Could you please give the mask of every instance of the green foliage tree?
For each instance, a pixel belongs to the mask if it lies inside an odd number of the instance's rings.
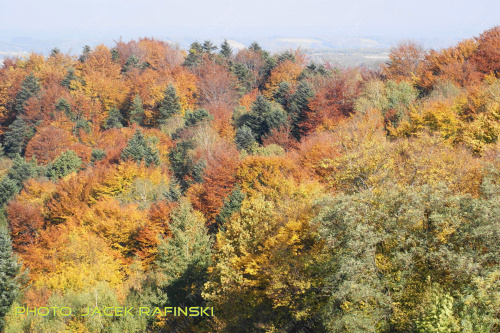
[[[218,49],[218,47],[213,44],[210,40],[205,40],[202,46],[202,49],[204,53],[211,54],[212,52],[213,51]]]
[[[254,78],[252,73],[247,67],[242,64],[237,62],[233,62],[230,68],[231,72],[235,74],[238,80],[239,86],[239,90],[241,94],[244,94],[248,92],[253,88],[253,84]]]
[[[0,330],[3,330],[5,323],[4,317],[8,312],[19,292],[20,288],[19,278],[21,271],[21,265],[18,261],[17,257],[13,254],[11,241],[7,232],[0,230]]]
[[[201,108],[200,109],[196,109],[196,110],[191,112],[191,111],[186,112],[185,116],[184,117],[184,123],[186,127],[190,127],[195,126],[203,122],[209,121],[213,120],[213,116],[210,114],[208,110]]]
[[[85,45],[83,48],[82,53],[79,58],[79,61],[83,63],[87,60],[91,52],[91,47],[89,45]]]
[[[205,164],[202,160],[196,163],[194,160],[193,153],[194,144],[190,141],[180,141],[169,153],[170,165],[174,175],[180,187],[182,192],[184,192],[188,189],[190,185],[196,182],[203,182],[203,172]]]
[[[238,149],[243,150],[241,149],[248,150],[256,143],[256,141],[255,136],[251,129],[247,126],[243,126],[237,129],[235,138],[235,142]]]
[[[59,112],[61,112],[65,114],[68,118],[72,120],[74,119],[74,115],[71,109],[71,106],[65,98],[61,98],[56,102],[55,109]]]
[[[280,126],[285,124],[287,120],[285,112],[279,104],[270,102],[263,95],[259,95],[253,104],[245,125],[249,127],[256,136],[256,140],[260,143],[263,136],[269,133],[271,129],[280,127]]]
[[[189,52],[183,64],[183,66],[190,67],[188,68],[193,68],[197,66],[201,61],[203,53],[203,47],[199,42],[195,41],[190,45]]]
[[[35,96],[39,93],[41,88],[39,83],[38,78],[35,77],[33,73],[31,73],[22,81],[21,87],[15,98],[15,110],[16,114],[23,114],[26,103],[31,97]]]
[[[28,140],[32,137],[33,133],[32,129],[22,118],[18,117],[14,121],[9,127],[9,130],[6,132],[4,140],[4,149],[8,156],[14,156],[17,154],[23,154]]]
[[[61,82],[61,86],[62,86],[68,89],[73,90],[73,88],[71,88],[71,82],[74,81],[78,81],[79,79],[75,74],[75,69],[73,68],[69,68],[67,74],[63,79]]]
[[[242,202],[245,198],[245,194],[241,190],[240,186],[236,186],[226,200],[225,199],[224,204],[219,213],[215,219],[217,228],[224,228],[225,224],[232,214],[239,211],[241,207]]]
[[[112,107],[108,112],[108,116],[105,123],[105,127],[106,129],[113,128],[122,128],[123,126],[123,117],[120,110],[116,107]]]
[[[171,116],[175,114],[179,114],[181,110],[180,100],[175,87],[171,84],[169,84],[165,91],[163,100],[161,102],[159,109],[159,117],[158,122],[163,125]]]
[[[227,40],[225,39],[220,48],[220,54],[225,58],[229,60],[232,58],[233,54],[232,50]]]
[[[4,177],[0,182],[0,207],[4,206],[7,202],[11,199],[20,191],[21,187],[19,186],[18,185],[16,181],[7,177]]]
[[[138,129],[128,143],[121,155],[122,160],[133,159],[138,163],[145,162],[146,166],[155,165],[153,166],[158,166],[160,162],[159,156],[159,152],[155,148],[151,147],[151,143],[145,138],[142,132]]]
[[[105,158],[106,157],[106,153],[105,151],[101,149],[95,148],[96,149],[92,149],[91,156],[91,161],[94,162],[99,161]]]
[[[211,253],[211,249],[212,241],[205,226],[205,221],[201,214],[194,211],[189,202],[181,200],[179,205],[171,214],[171,222],[169,226],[171,231],[172,237],[167,240],[162,242],[159,247],[159,253],[156,265],[163,281],[162,288],[168,297],[170,305],[177,305],[183,303],[194,306],[198,306],[202,302],[201,295],[201,290],[207,278],[207,269],[212,264]],[[187,297],[191,295],[196,297]]]
[[[123,73],[127,73],[129,71],[133,68],[139,68],[139,64],[140,60],[137,56],[132,54],[126,61],[122,68],[121,72]]]
[[[288,113],[291,119],[292,123],[292,135],[299,140],[302,134],[299,127],[299,123],[306,120],[306,115],[310,113],[309,102],[315,95],[312,85],[306,81],[301,81],[298,85],[296,91],[290,98]]]
[[[142,99],[138,96],[140,95],[135,95],[134,99],[133,99],[129,109],[129,119],[131,124],[135,124],[140,125],[143,123],[145,112],[143,108],[143,104]]]
[[[51,164],[47,169],[47,176],[53,179],[61,178],[71,173],[79,170],[82,164],[82,161],[75,152],[71,150],[67,150],[57,157]]]
[[[290,96],[291,94],[291,84],[286,81],[282,81],[278,86],[278,88],[273,95],[273,100],[278,103],[286,110],[288,110]]]
[[[330,249],[331,259],[326,265],[331,269],[325,291],[330,295],[329,303],[324,309],[325,324],[331,332],[360,331],[381,331],[402,332],[412,330],[415,322],[420,319],[423,332],[431,325],[445,325],[450,333],[457,314],[451,314],[450,299],[446,294],[454,293],[468,285],[474,277],[485,275],[498,264],[499,246],[493,243],[498,239],[493,229],[498,227],[500,218],[493,218],[500,207],[498,201],[484,198],[475,199],[468,196],[454,195],[445,187],[424,187],[390,188],[364,191],[350,195],[341,195],[329,201],[317,218],[322,224],[321,234]],[[442,287],[442,295],[432,300],[436,308],[428,310],[425,306],[425,302],[435,283]]]

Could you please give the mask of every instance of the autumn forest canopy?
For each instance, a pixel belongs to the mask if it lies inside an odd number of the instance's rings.
[[[228,43],[194,42],[188,50],[151,38],[85,48],[75,57],[54,48],[48,56],[33,53],[24,58],[5,58],[0,73],[0,331],[11,332],[423,332],[500,332],[500,38],[500,26],[446,49],[428,50],[408,40],[392,48],[388,61],[380,69],[344,68],[310,62],[300,49],[271,54],[254,42],[247,49],[233,50]],[[94,306],[213,307],[214,317],[125,316],[39,316],[15,315],[15,307],[65,307],[77,313]]]

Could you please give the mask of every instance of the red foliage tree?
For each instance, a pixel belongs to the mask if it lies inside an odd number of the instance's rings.
[[[478,70],[486,74],[492,73],[499,77],[500,73],[500,26],[496,26],[491,29],[487,30],[480,35],[476,40],[478,44],[478,48],[476,53],[472,56],[472,60],[477,66]]]

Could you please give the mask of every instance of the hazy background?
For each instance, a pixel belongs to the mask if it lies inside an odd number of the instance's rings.
[[[22,55],[32,51],[47,53],[54,47],[77,54],[85,44],[93,46],[102,43],[112,46],[120,37],[126,40],[142,37],[154,37],[176,43],[185,48],[195,40],[210,39],[218,44],[225,38],[231,40],[231,45],[236,48],[246,46],[256,39],[264,47],[273,51],[299,47],[316,56],[332,53],[349,56],[358,51],[372,59],[383,59],[392,45],[403,39],[419,40],[426,48],[438,48],[451,45],[462,39],[476,36],[484,30],[500,24],[500,1],[494,1],[386,0],[375,1],[365,0],[337,1],[311,0],[257,0],[247,1],[211,0],[182,1],[158,0],[88,0],[84,1],[52,0],[37,1],[21,0],[0,0],[0,57],[8,55]]]

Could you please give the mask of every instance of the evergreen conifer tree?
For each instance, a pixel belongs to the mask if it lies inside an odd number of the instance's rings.
[[[139,163],[144,160],[146,166],[155,165],[159,165],[159,154],[157,150],[151,147],[149,143],[146,139],[141,131],[137,130],[133,137],[129,141],[127,147],[123,151],[121,157],[123,160],[132,159]]]
[[[0,331],[2,331],[5,324],[4,317],[8,312],[19,292],[20,287],[19,278],[21,270],[21,265],[18,261],[16,256],[13,255],[11,240],[7,232],[0,230]]]
[[[23,153],[28,140],[33,135],[32,130],[26,123],[22,118],[18,117],[9,127],[9,129],[6,133],[4,139],[5,151],[7,155],[11,157]]]
[[[106,129],[113,128],[122,128],[123,126],[122,122],[123,118],[121,113],[119,109],[115,107],[113,107],[108,111],[108,116],[106,120],[105,127]]]
[[[225,39],[220,48],[220,54],[225,58],[229,60],[232,58],[233,54],[232,50],[227,40]]]
[[[75,71],[74,68],[71,68],[69,69],[67,74],[61,82],[61,85],[66,88],[71,90],[71,82],[80,79],[75,75]]]
[[[169,84],[164,93],[164,98],[161,103],[159,110],[159,123],[164,124],[168,118],[170,118],[172,115],[180,113],[181,107],[177,93],[175,87],[171,84]]]
[[[143,106],[142,99],[138,96],[140,95],[136,95],[133,100],[131,104],[129,113],[130,117],[130,123],[140,125],[143,123],[143,120],[145,112],[143,108]]]
[[[160,287],[168,297],[168,303],[172,305],[182,304],[195,306],[202,302],[201,293],[203,286],[207,279],[207,271],[212,262],[211,257],[211,251],[212,241],[205,226],[205,221],[201,214],[194,211],[189,201],[181,200],[179,207],[174,210],[171,215],[172,221],[169,226],[171,231],[172,236],[167,242],[163,241],[159,247],[159,253],[157,261],[158,272],[161,277]],[[165,304],[158,304],[158,306],[165,306]]]
[[[241,150],[242,149],[247,150],[256,142],[254,133],[252,131],[248,126],[245,125],[241,127],[236,131],[235,141],[237,148]]]
[[[36,95],[40,92],[40,85],[38,80],[32,73],[26,77],[22,83],[20,91],[17,94],[15,100],[15,111],[18,115],[24,113],[24,108],[28,100],[32,97]]]
[[[54,160],[50,166],[47,171],[47,176],[53,179],[61,178],[73,172],[78,171],[82,164],[82,161],[74,151],[70,150],[64,152]]]

